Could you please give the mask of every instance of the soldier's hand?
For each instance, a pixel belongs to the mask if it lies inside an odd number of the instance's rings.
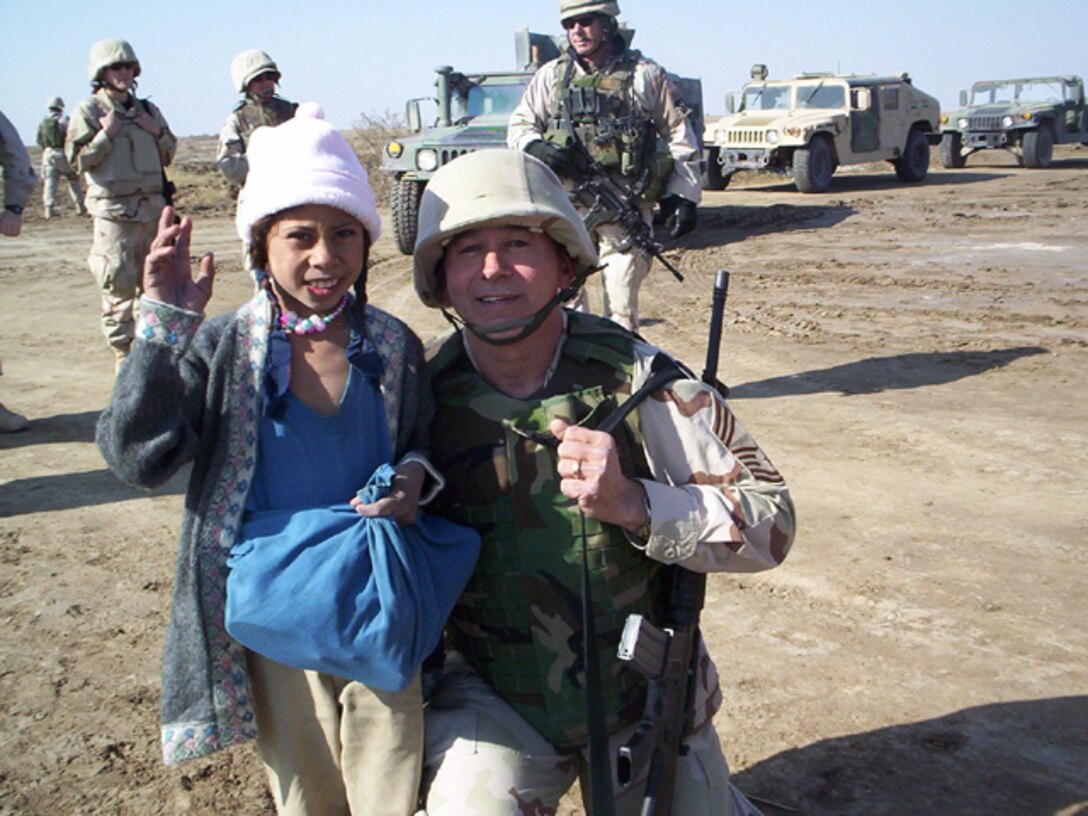
[[[574,425],[555,419],[549,425],[549,431],[560,440],[558,470],[561,479],[560,491],[569,498],[576,499],[580,508],[590,517],[606,523],[614,524],[634,532],[646,521],[643,486],[623,474],[613,438],[610,434]]]
[[[666,229],[672,238],[678,238],[690,232],[695,228],[697,220],[695,203],[678,195],[672,195],[661,200],[661,209],[666,216],[665,225]]]
[[[563,148],[541,139],[530,142],[526,147],[526,152],[541,160],[554,170],[558,175],[569,178],[576,177],[583,172],[572,158],[572,153],[569,149]]]
[[[122,119],[117,114],[115,110],[111,108],[104,116],[99,119],[99,123],[102,128],[107,134],[111,138],[117,135],[121,128],[123,123]]]
[[[158,231],[144,263],[143,278],[143,290],[150,298],[193,312],[202,314],[211,297],[215,272],[213,253],[206,253],[201,257],[197,275],[194,280],[189,252],[193,221],[187,216],[175,223],[175,213],[173,207],[167,206],[162,211],[158,224]]]
[[[135,119],[135,123],[140,127],[157,139],[161,136],[162,130],[154,118],[146,112],[140,112]]]

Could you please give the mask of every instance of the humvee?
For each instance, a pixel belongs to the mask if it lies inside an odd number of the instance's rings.
[[[740,92],[726,96],[727,115],[708,126],[705,133],[707,168],[704,185],[709,189],[724,190],[736,169],[765,169],[791,175],[798,190],[805,193],[825,192],[837,166],[885,160],[892,163],[901,182],[923,181],[928,171],[930,145],[940,141],[938,100],[914,87],[908,73],[889,76],[804,73],[787,80],[768,81],[766,65],[757,64]]]
[[[960,111],[942,117],[940,159],[944,168],[963,168],[967,157],[978,150],[1001,148],[1013,153],[1021,165],[1031,168],[1047,167],[1051,162],[1054,144],[1070,143],[1088,144],[1088,113],[1083,80],[1077,75],[978,81],[971,86],[970,93],[961,90],[959,99]]]
[[[460,156],[481,149],[505,147],[509,118],[536,70],[545,62],[559,56],[567,44],[565,36],[534,33],[524,28],[515,31],[516,69],[504,71],[464,74],[448,66],[436,67],[436,96],[411,99],[406,103],[406,121],[414,134],[388,142],[382,154],[380,170],[393,176],[390,206],[395,243],[402,253],[411,255],[416,239],[419,201],[426,184],[438,168]],[[702,89],[700,80],[668,74],[690,109],[694,130],[700,137],[703,131]],[[421,102],[436,105],[437,115],[431,124],[423,124]],[[630,45],[636,30],[621,25],[621,32]]]

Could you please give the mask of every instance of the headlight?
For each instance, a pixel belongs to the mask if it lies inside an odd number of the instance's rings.
[[[418,169],[427,172],[437,169],[438,165],[438,156],[436,151],[432,149],[423,149],[418,152],[416,156],[416,165]]]
[[[386,151],[389,156],[395,159],[400,157],[403,152],[403,145],[396,141],[392,141],[387,144]]]
[[[766,131],[765,138],[767,143],[773,145],[778,143],[779,138],[777,130],[773,129],[768,129],[770,130]]]
[[[943,124],[947,124],[949,121],[949,117],[946,115],[941,115],[940,119],[940,123]]]
[[[1013,127],[1015,123],[1015,120],[1013,116],[1006,116],[1002,118],[1002,126],[1007,129]]]
[[[966,118],[962,117],[957,120],[957,128],[961,130],[966,130],[968,127],[968,119]]]

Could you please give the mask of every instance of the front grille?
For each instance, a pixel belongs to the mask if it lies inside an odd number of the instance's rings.
[[[971,116],[969,119],[969,129],[974,130],[1001,130],[1001,116]]]
[[[731,145],[754,145],[764,143],[765,135],[765,130],[761,128],[757,129],[731,129],[727,131],[727,143]]]
[[[460,157],[469,153],[474,152],[474,148],[445,148],[440,151],[439,158],[439,162],[440,166],[444,166],[454,159]]]

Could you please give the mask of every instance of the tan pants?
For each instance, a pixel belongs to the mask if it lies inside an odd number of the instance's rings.
[[[101,326],[108,343],[118,357],[127,355],[134,337],[134,308],[142,289],[142,271],[143,263],[157,230],[157,220],[143,222],[121,221],[95,217],[93,243],[88,263],[101,291]]]
[[[429,701],[426,713],[426,750],[424,785],[427,816],[518,816],[555,813],[561,797],[570,789],[577,777],[582,777],[582,791],[588,791],[588,750],[561,754],[460,661],[460,655],[452,655],[447,665],[453,665]],[[729,770],[712,723],[689,740],[689,751],[678,765],[672,816],[758,816],[759,811],[729,783]],[[642,768],[626,790],[613,778],[616,816],[634,816],[640,812],[648,768]],[[611,736],[610,755],[615,758],[619,746],[628,740],[632,728]]]
[[[68,184],[70,197],[80,213],[85,212],[84,201],[84,195],[78,174],[71,167],[65,156],[64,151],[59,148],[44,148],[42,155],[42,176],[44,181],[43,192],[43,203],[46,210],[51,210],[56,206],[58,181],[62,178],[66,180]]]
[[[385,692],[331,675],[288,667],[249,651],[248,662],[257,716],[258,743],[278,812],[283,816],[406,816],[415,813],[423,749],[423,712],[419,677],[403,692]]]
[[[615,224],[602,224],[595,229],[600,261],[604,266],[601,272],[603,288],[603,314],[631,331],[637,331],[639,326],[638,309],[638,296],[640,287],[650,270],[653,259],[635,248],[620,253],[619,248],[624,240],[624,232]],[[650,224],[652,215],[650,208],[643,208],[643,218]]]

